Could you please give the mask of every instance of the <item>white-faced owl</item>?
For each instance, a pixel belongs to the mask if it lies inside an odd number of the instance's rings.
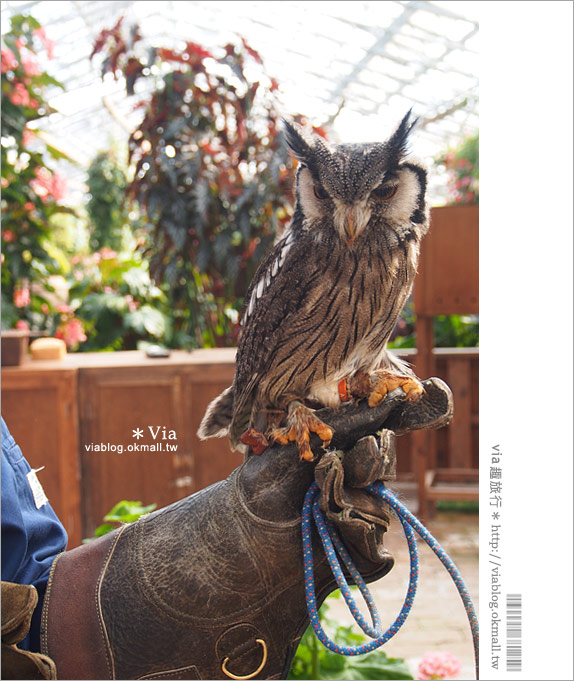
[[[391,390],[401,386],[409,399],[417,399],[424,390],[408,366],[387,351],[387,343],[413,286],[421,240],[428,228],[429,219],[426,201],[427,173],[424,167],[407,157],[407,141],[413,126],[409,112],[386,142],[331,145],[318,135],[310,134],[294,124],[284,122],[286,141],[299,164],[296,179],[296,200],[293,219],[259,267],[248,290],[242,312],[235,377],[232,385],[209,405],[197,435],[202,439],[229,435],[232,448],[240,448],[243,441],[259,453],[268,443],[296,441],[302,459],[312,460],[308,433],[316,432],[326,445],[332,436],[332,430],[315,416],[313,406],[336,406],[349,399],[367,398],[373,407]]]

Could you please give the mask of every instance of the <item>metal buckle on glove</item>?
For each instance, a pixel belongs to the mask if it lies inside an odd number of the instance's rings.
[[[226,657],[221,664],[221,668],[224,673],[227,676],[232,679],[241,681],[251,679],[258,675],[264,667],[267,661],[267,646],[264,640],[259,638],[255,641],[262,646],[263,650],[263,654],[262,661],[260,665],[255,671],[248,675],[243,676],[239,676],[234,674],[227,669],[227,665],[230,658]]]

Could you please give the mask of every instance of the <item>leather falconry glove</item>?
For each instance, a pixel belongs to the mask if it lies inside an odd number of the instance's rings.
[[[24,639],[30,628],[31,618],[38,601],[38,593],[34,586],[1,581],[1,614],[2,618],[1,635],[2,679],[56,679],[56,670],[53,661],[43,655],[18,648],[18,644]]]
[[[301,528],[301,511],[305,494],[315,478],[321,489],[320,503],[337,526],[355,564],[368,582],[378,579],[390,571],[394,560],[382,543],[390,518],[389,509],[360,488],[376,480],[394,477],[393,433],[445,426],[452,416],[452,393],[440,379],[424,381],[425,393],[418,402],[406,402],[404,392],[398,388],[373,409],[364,402],[319,411],[317,415],[335,431],[331,447],[340,454],[324,454],[319,438],[310,440],[318,462],[300,462],[295,445],[275,445],[260,456],[251,456],[226,479],[83,546],[60,555],[53,566],[42,615],[42,652],[54,659],[59,679],[286,679],[295,650],[308,623],[305,599]],[[319,605],[336,586],[316,534],[313,538],[317,601]]]

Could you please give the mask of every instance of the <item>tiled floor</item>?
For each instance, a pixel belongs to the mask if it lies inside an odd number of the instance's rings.
[[[475,679],[472,639],[467,617],[458,592],[451,578],[435,555],[424,542],[419,541],[420,571],[418,591],[413,607],[406,622],[396,636],[385,645],[384,649],[390,657],[404,657],[415,679],[418,662],[426,652],[448,651],[461,661],[462,670],[457,679]],[[473,600],[474,606],[478,614],[478,515],[440,512],[426,524],[432,535],[436,538],[458,567]],[[395,566],[387,576],[369,587],[376,601],[384,626],[390,626],[402,606],[408,582],[409,564],[408,551],[402,528],[395,519],[388,534],[386,545],[395,557]],[[340,622],[347,624],[353,621],[342,599],[329,599],[329,615]],[[411,503],[409,488],[401,488],[401,499],[409,508],[416,509],[416,503]]]

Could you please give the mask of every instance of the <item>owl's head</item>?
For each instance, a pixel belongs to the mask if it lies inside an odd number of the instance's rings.
[[[412,122],[410,110],[394,132],[385,142],[366,144],[344,144],[331,146],[320,136],[309,133],[296,124],[284,122],[287,141],[292,154],[300,163],[297,174],[297,210],[303,213],[306,228],[315,229],[334,228],[340,237],[351,247],[362,234],[390,226],[394,230],[415,231],[420,238],[428,229],[428,211],[425,198],[427,183],[426,169],[418,163],[407,159],[408,136],[417,121]]]

